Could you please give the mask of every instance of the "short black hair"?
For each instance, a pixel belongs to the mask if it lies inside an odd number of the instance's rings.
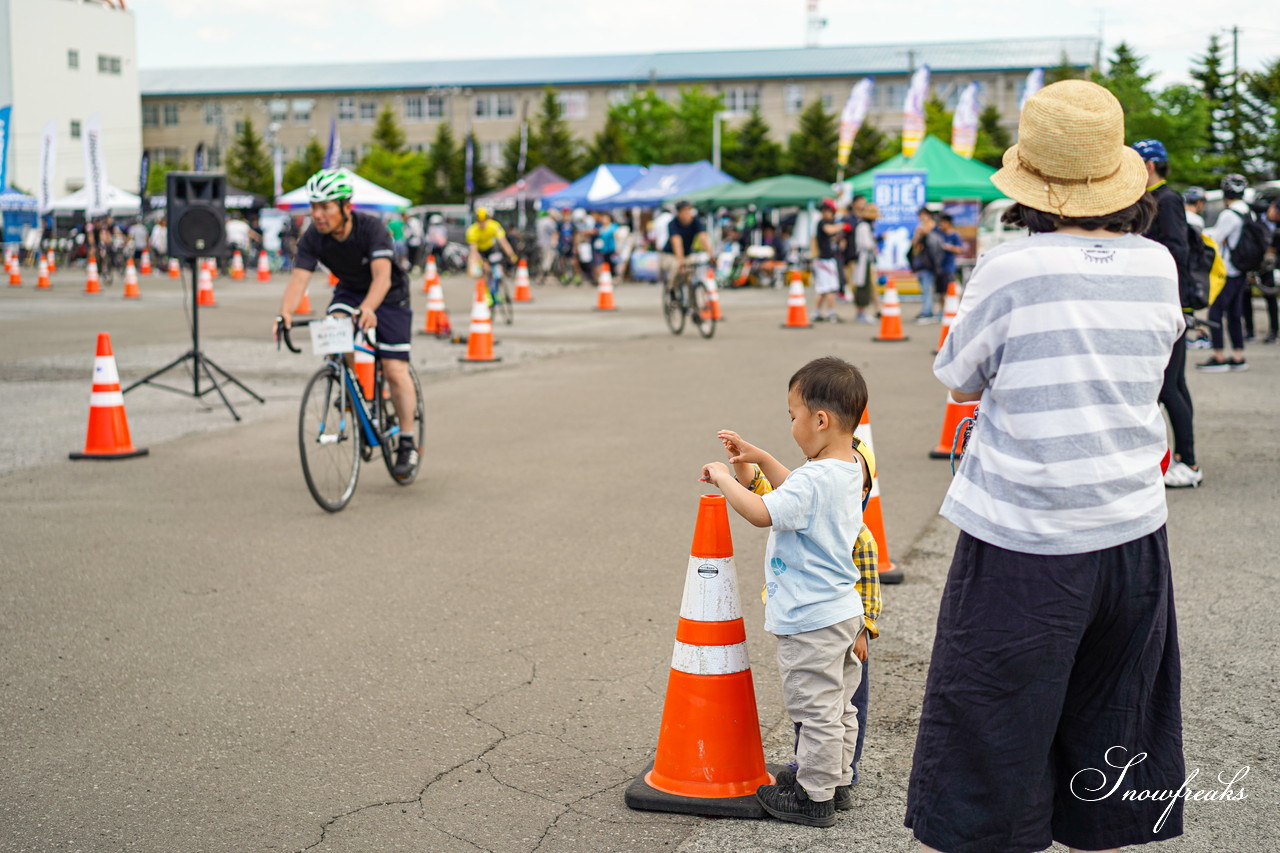
[[[943,212],[938,215],[938,221],[943,222],[950,224],[953,222],[953,218],[951,214]]]
[[[853,365],[835,356],[827,356],[810,361],[792,376],[788,385],[788,391],[795,390],[806,407],[812,412],[823,410],[828,412],[838,426],[850,432],[855,430],[867,405],[868,391],[861,372]]]
[[[1170,168],[1168,161],[1153,161],[1154,170],[1157,176],[1163,179],[1169,178]]]
[[[681,200],[677,202],[675,210],[678,212],[693,207],[692,203],[686,200]]]
[[[851,198],[850,202],[851,204],[860,200],[864,201],[868,198],[864,194],[860,193],[855,193]]]
[[[918,215],[926,215],[934,219],[934,214],[928,207],[923,207],[918,210]]]
[[[1017,203],[1008,208],[1001,217],[1002,221],[1015,227],[1024,228],[1033,233],[1049,233],[1064,227],[1078,227],[1087,230],[1104,230],[1121,233],[1145,233],[1154,219],[1156,204],[1151,194],[1147,191],[1134,204],[1113,213],[1086,217],[1065,217]]]

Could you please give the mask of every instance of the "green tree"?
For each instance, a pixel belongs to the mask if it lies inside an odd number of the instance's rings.
[[[836,149],[838,141],[838,124],[835,116],[825,110],[820,99],[814,99],[799,116],[798,129],[788,138],[786,158],[787,171],[833,183],[836,176]]]
[[[670,157],[670,147],[675,125],[675,109],[650,88],[631,93],[631,97],[610,107],[607,121],[614,121],[628,156],[626,161],[644,165],[674,162]]]
[[[503,163],[498,173],[498,182],[500,186],[508,186],[517,181],[521,176],[519,167],[521,144],[521,134],[518,130],[508,138],[504,144],[502,153]],[[526,172],[535,167],[526,164]]]
[[[724,109],[723,95],[706,93],[700,85],[681,87],[679,98],[674,109],[674,135],[669,141],[668,162],[679,163],[712,159],[713,125],[715,115]]]
[[[355,170],[357,174],[390,191],[415,201],[421,199],[427,160],[420,154],[410,151],[391,151],[379,145],[374,145],[360,162]]]
[[[314,136],[308,143],[301,157],[286,164],[282,179],[283,188],[287,191],[303,186],[309,178],[323,167],[326,150]]]
[[[932,135],[945,142],[949,145],[951,141],[952,125],[954,113],[946,109],[945,104],[935,95],[928,98],[925,103],[925,136]]]
[[[1210,141],[1210,153],[1223,158],[1230,146],[1230,131],[1226,115],[1225,103],[1230,94],[1229,75],[1226,69],[1227,60],[1224,46],[1218,33],[1214,33],[1210,37],[1205,53],[1193,60],[1190,76],[1198,84],[1200,95],[1211,112]]]
[[[229,182],[237,188],[269,197],[273,195],[274,174],[272,158],[266,150],[263,139],[255,130],[251,120],[246,118],[227,155],[227,177]]]
[[[464,171],[463,152],[455,139],[449,122],[440,122],[427,155],[420,199],[425,203],[463,203],[465,195],[463,177]]]
[[[601,130],[597,132],[585,152],[581,166],[584,171],[606,163],[627,163],[632,161],[628,153],[627,142],[619,115],[611,108],[607,114],[605,123]]]
[[[375,146],[380,146],[387,151],[393,153],[399,153],[405,150],[406,139],[403,131],[397,122],[390,103],[384,103],[383,107],[378,115],[372,134],[372,141]]]
[[[166,177],[169,171],[182,171],[189,170],[189,165],[171,160],[165,159],[151,164],[145,193],[149,196],[154,195],[166,195]]]
[[[900,151],[900,141],[888,136],[882,132],[872,123],[864,121],[853,141],[848,163],[845,171],[848,176],[857,175],[887,160]]]
[[[1252,109],[1250,121],[1256,140],[1254,160],[1250,165],[1253,174],[1275,177],[1280,170],[1280,101],[1280,57],[1265,64],[1260,71],[1248,74],[1244,79],[1246,93],[1249,97]]]
[[[578,174],[579,144],[568,127],[556,91],[548,86],[544,91],[539,114],[529,132],[529,154],[526,171],[530,170],[539,165],[545,165],[558,174],[568,177]]]
[[[487,194],[498,187],[493,176],[488,168],[482,161],[480,155],[481,147],[472,133],[469,137],[473,149],[472,188],[471,197],[475,198]],[[460,161],[461,169],[459,175],[463,185],[465,196],[465,142]]]
[[[979,115],[979,129],[975,147],[975,159],[994,167],[1001,167],[1003,154],[1011,146],[1011,138],[1009,132],[1002,123],[1002,116],[998,108],[993,104],[987,104]]]
[[[1045,70],[1045,81],[1046,85],[1070,79],[1078,79],[1081,75],[1076,67],[1073,66],[1065,50],[1061,52],[1059,64],[1053,68]]]
[[[782,145],[770,138],[770,128],[761,115],[759,109],[754,108],[744,123],[723,136],[722,168],[725,172],[742,181],[747,182],[781,173]]]
[[[1106,73],[1095,72],[1093,80],[1111,91],[1120,103],[1125,113],[1126,139],[1128,143],[1147,138],[1161,138],[1162,123],[1152,120],[1155,113],[1155,99],[1151,89],[1153,75],[1144,72],[1142,68],[1145,59],[1134,52],[1124,41],[1117,46]]]

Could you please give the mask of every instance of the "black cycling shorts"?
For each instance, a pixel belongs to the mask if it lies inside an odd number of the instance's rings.
[[[412,312],[409,300],[405,299],[398,303],[385,302],[374,312],[377,318],[376,335],[376,350],[378,358],[409,361],[412,330]],[[326,314],[342,313],[354,316],[364,298],[362,294],[336,288]]]

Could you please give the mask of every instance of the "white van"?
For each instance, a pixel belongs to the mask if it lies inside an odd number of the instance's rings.
[[[977,236],[977,253],[979,257],[987,251],[1004,242],[1026,235],[1026,229],[1016,228],[1001,221],[1003,214],[1014,204],[1014,200],[1005,198],[992,201],[985,206],[979,220]]]

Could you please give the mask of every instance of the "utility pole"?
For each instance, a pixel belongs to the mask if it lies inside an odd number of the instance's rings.
[[[1240,115],[1239,106],[1239,85],[1238,42],[1238,26],[1232,26],[1232,35],[1233,64],[1232,68],[1231,103],[1231,117],[1228,125],[1231,130],[1231,136],[1232,152],[1239,152]]]

